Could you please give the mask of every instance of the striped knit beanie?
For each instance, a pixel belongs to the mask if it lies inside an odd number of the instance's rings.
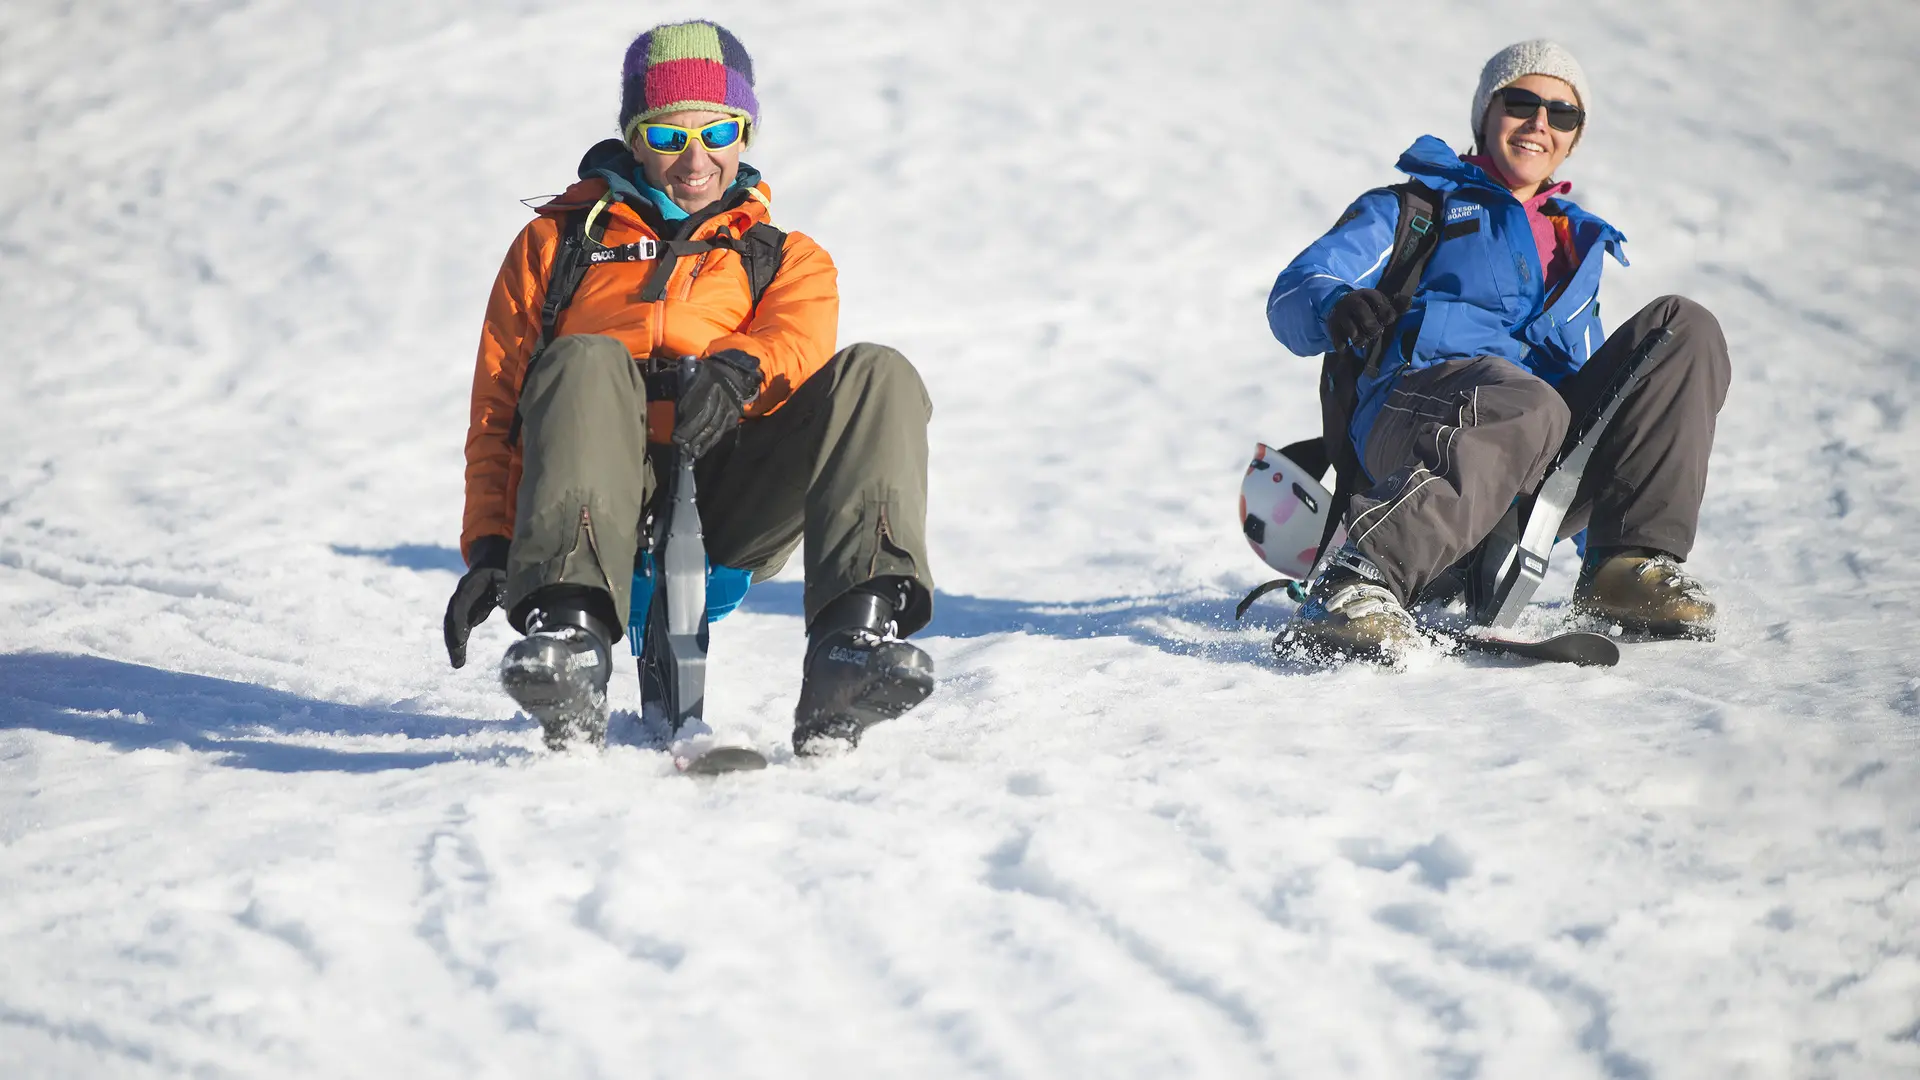
[[[711,21],[697,20],[656,26],[633,40],[624,57],[620,127],[630,142],[636,125],[679,109],[699,109],[745,116],[757,127],[758,110],[751,59],[735,35]]]
[[[1471,119],[1475,145],[1479,141],[1484,120],[1493,95],[1527,75],[1536,74],[1559,79],[1572,87],[1581,107],[1590,114],[1592,107],[1589,87],[1584,71],[1571,52],[1561,45],[1548,39],[1535,39],[1510,45],[1490,58],[1483,68],[1473,102]],[[1584,124],[1574,137],[1575,146],[1584,132]]]

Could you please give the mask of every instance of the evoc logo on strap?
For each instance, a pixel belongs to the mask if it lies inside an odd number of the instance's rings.
[[[586,256],[588,263],[595,264],[617,262],[634,262],[655,260],[659,251],[656,240],[648,239],[615,247],[602,248],[588,252]]]

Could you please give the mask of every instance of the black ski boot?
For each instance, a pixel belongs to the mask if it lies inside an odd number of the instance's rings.
[[[890,636],[898,601],[870,590],[872,584],[853,589],[826,606],[810,628],[804,679],[798,706],[793,741],[796,755],[829,754],[855,746],[864,730],[874,724],[900,716],[926,699],[935,688],[934,663],[921,648]],[[897,598],[899,589],[886,589]]]
[[[608,719],[606,693],[611,667],[610,645],[614,637],[607,623],[581,606],[553,599],[543,603],[536,599],[526,616],[527,635],[507,648],[501,664],[501,685],[531,717],[540,722],[548,749],[561,750],[577,736],[596,746],[604,743]]]

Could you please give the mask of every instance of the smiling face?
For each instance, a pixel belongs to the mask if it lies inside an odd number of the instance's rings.
[[[744,139],[718,150],[709,150],[697,136],[680,154],[661,154],[648,149],[637,131],[631,147],[646,180],[688,213],[695,213],[713,203],[733,184],[738,172]],[[682,110],[652,118],[656,122],[697,130],[702,127],[729,118],[732,114],[701,110]]]
[[[1483,153],[1492,158],[1506,184],[1517,198],[1524,200],[1537,193],[1542,183],[1552,176],[1569,155],[1580,131],[1560,132],[1549,126],[1544,106],[1522,120],[1508,116],[1502,105],[1501,95],[1496,92],[1482,121],[1480,145]],[[1584,105],[1570,85],[1560,79],[1531,73],[1515,81],[1511,86],[1532,92],[1543,99],[1565,101]]]

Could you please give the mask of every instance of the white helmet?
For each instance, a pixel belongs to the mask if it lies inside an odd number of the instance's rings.
[[[1332,496],[1312,474],[1291,459],[1263,443],[1257,445],[1256,452],[1244,476],[1239,507],[1244,535],[1256,554],[1273,569],[1295,579],[1306,579],[1316,561]],[[1328,545],[1331,550],[1345,542],[1345,524],[1337,527]]]

